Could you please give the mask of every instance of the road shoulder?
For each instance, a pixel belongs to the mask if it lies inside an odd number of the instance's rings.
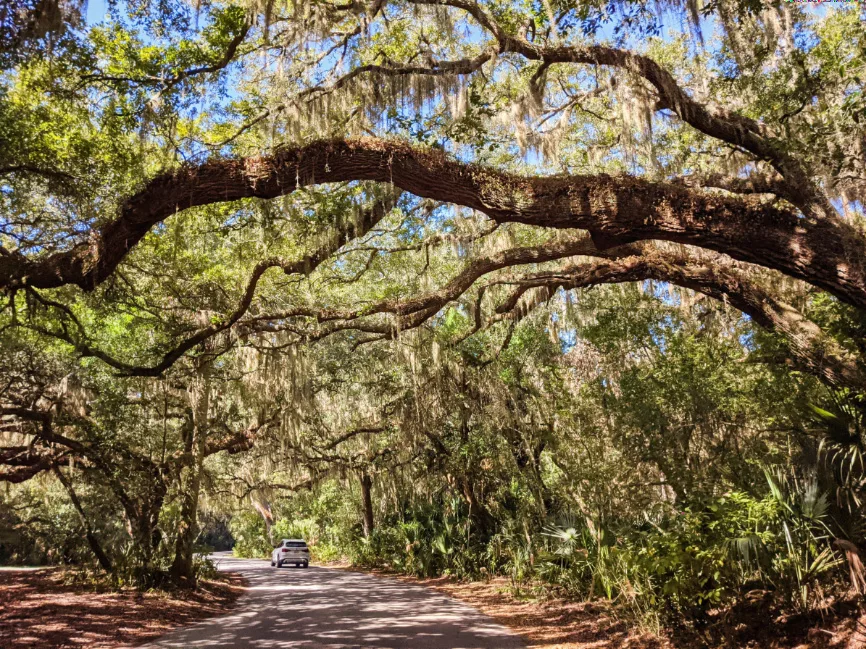
[[[142,593],[132,590],[117,591],[86,584],[69,583],[69,575],[57,567],[43,570],[0,570],[0,647],[7,649],[50,649],[81,647],[96,649],[113,649],[123,646],[136,646],[176,629],[210,617],[223,615],[232,610],[243,589],[244,579],[238,574],[222,573],[218,580],[204,582],[198,591],[173,593],[153,592]]]
[[[328,566],[344,570],[370,573],[428,587],[471,606],[521,637],[530,649],[672,649],[666,640],[647,634],[640,634],[612,616],[602,604],[572,602],[555,599],[543,600],[516,598],[511,594],[507,578],[495,578],[488,581],[462,582],[447,577],[421,578],[380,570],[372,570],[354,567],[344,563],[335,563]]]

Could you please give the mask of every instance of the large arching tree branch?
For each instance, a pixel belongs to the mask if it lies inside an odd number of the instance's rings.
[[[866,373],[861,363],[794,307],[775,297],[724,257],[710,254],[701,259],[684,254],[664,252],[651,247],[627,246],[601,251],[587,238],[556,241],[532,247],[511,249],[476,259],[441,288],[411,298],[385,300],[354,309],[333,309],[301,306],[280,312],[263,314],[244,320],[240,325],[252,332],[292,331],[309,340],[319,340],[340,331],[355,330],[392,337],[403,331],[421,326],[447,305],[466,293],[485,275],[505,268],[578,256],[600,257],[606,260],[567,266],[561,269],[495,278],[480,286],[475,308],[476,330],[481,328],[481,303],[492,287],[499,285],[515,285],[515,289],[496,307],[497,315],[488,321],[495,321],[514,312],[521,297],[530,289],[544,287],[550,291],[590,287],[600,284],[629,282],[653,279],[688,288],[729,304],[751,317],[757,324],[780,335],[784,339],[794,365],[834,387],[848,387],[858,391],[866,390]],[[298,318],[313,318],[318,326],[308,330],[304,324],[291,324]],[[379,314],[392,314],[396,320],[375,319]]]
[[[249,332],[273,330],[268,323],[299,318],[315,318],[317,322],[342,321],[313,336],[318,338],[346,327],[346,322],[387,312],[405,318],[409,328],[418,326],[431,317],[441,308],[468,290],[478,278],[493,271],[508,267],[533,263],[541,263],[578,255],[598,256],[611,258],[636,253],[637,247],[625,246],[607,251],[600,251],[589,237],[567,238],[536,246],[510,249],[474,260],[442,289],[404,300],[395,299],[385,300],[358,308],[341,309],[300,306],[277,312],[268,312],[242,319],[251,306],[257,283],[268,268],[279,267],[286,273],[312,272],[353,235],[360,236],[370,231],[393,207],[394,201],[384,201],[363,212],[359,220],[338,228],[331,240],[305,258],[291,262],[279,259],[266,259],[256,265],[239,304],[230,315],[200,329],[163,354],[161,360],[155,365],[136,365],[122,361],[88,343],[85,329],[70,309],[64,305],[44,297],[28,288],[36,300],[53,309],[77,331],[73,334],[66,325],[59,331],[33,324],[23,325],[41,334],[61,340],[73,347],[80,356],[97,358],[119,371],[122,376],[160,376],[189,350],[240,323],[242,330]],[[388,325],[372,325],[377,332],[389,332]],[[431,241],[449,240],[444,234]],[[416,250],[419,245],[404,250]]]
[[[785,181],[777,186],[783,196],[809,215],[835,219],[836,214],[826,196],[812,180],[801,164],[786,151],[782,143],[772,136],[764,126],[754,120],[735,113],[717,110],[713,111],[692,99],[679,85],[671,74],[651,58],[630,51],[599,45],[575,46],[538,44],[508,32],[474,0],[409,0],[415,4],[448,6],[464,10],[495,38],[501,51],[516,53],[529,60],[540,61],[545,66],[560,63],[570,63],[611,66],[629,71],[643,78],[653,86],[659,97],[658,109],[670,109],[683,121],[704,134],[748,151],[760,160],[768,162],[780,173]]]
[[[582,228],[590,231],[599,248],[635,240],[658,239],[695,245],[727,254],[734,258],[774,269],[816,285],[859,308],[866,309],[866,236],[839,220],[805,217],[793,209],[767,204],[750,197],[713,195],[667,183],[657,183],[631,177],[589,176],[520,177],[455,161],[438,151],[420,150],[399,142],[368,139],[348,141],[320,141],[303,146],[278,149],[273,155],[239,160],[216,160],[156,177],[125,203],[118,218],[93,233],[92,241],[65,252],[31,260],[19,253],[0,255],[0,287],[9,289],[25,285],[47,288],[73,283],[90,290],[108,277],[131,249],[154,225],[181,210],[191,207],[255,197],[268,199],[287,194],[301,187],[334,182],[367,180],[393,184],[415,195],[474,208],[498,222],[515,222],[557,228]]]
[[[320,323],[355,320],[381,314],[390,314],[408,319],[406,323],[410,328],[420,325],[423,320],[417,321],[421,314],[425,314],[425,320],[470,289],[479,278],[494,271],[513,266],[542,263],[579,255],[614,257],[632,254],[637,251],[636,247],[624,246],[606,251],[599,250],[588,236],[560,240],[534,246],[513,248],[475,259],[445,285],[439,289],[408,298],[383,300],[356,308],[325,308],[309,306],[299,306],[277,312],[264,313],[246,319],[240,324],[254,330],[257,323],[265,323],[296,318],[313,318]]]
[[[351,239],[366,234],[388,214],[396,204],[396,196],[374,203],[372,207],[361,210],[357,219],[346,219],[336,226],[327,241],[309,254],[299,259],[291,260],[275,257],[262,260],[254,267],[240,301],[232,312],[187,336],[172,348],[162,353],[160,360],[152,365],[140,365],[122,361],[89,343],[85,329],[70,309],[62,304],[44,297],[28,287],[35,299],[48,307],[55,309],[64,323],[68,320],[73,326],[73,334],[65,324],[61,330],[51,329],[33,324],[23,325],[41,334],[61,340],[73,347],[80,356],[98,358],[118,371],[123,376],[139,376],[158,377],[196,346],[231,328],[246,314],[253,302],[258,284],[265,272],[273,268],[279,268],[287,275],[311,272]]]
[[[551,293],[560,288],[567,290],[605,284],[631,282],[651,279],[666,282],[690,289],[729,304],[751,317],[759,326],[782,335],[793,363],[800,369],[817,377],[830,386],[851,388],[859,392],[866,390],[866,373],[861,363],[794,307],[774,297],[767,291],[734,269],[720,265],[706,265],[684,256],[648,251],[638,256],[581,264],[555,271],[528,274],[507,282],[516,284],[515,291],[496,308],[499,315],[513,311],[523,293],[533,288],[545,287]]]

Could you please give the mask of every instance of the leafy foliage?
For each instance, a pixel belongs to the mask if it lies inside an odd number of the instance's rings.
[[[200,553],[231,538],[236,556],[267,557],[279,538],[306,537],[317,561],[343,559],[418,575],[480,579],[504,575],[521,597],[553,592],[607,603],[649,628],[700,629],[761,591],[786,613],[820,610],[866,586],[859,556],[864,544],[866,315],[827,281],[811,284],[743,259],[720,228],[710,244],[687,237],[692,200],[715,209],[742,193],[735,206],[794,216],[782,256],[799,254],[795,230],[820,226],[857,253],[864,222],[866,31],[854,6],[812,13],[798,3],[714,2],[290,2],[135,2],[110,2],[106,17],[87,23],[77,2],[18,3],[0,16],[0,269],[26,267],[17,283],[3,281],[0,337],[0,561],[68,564],[104,572],[116,584],[147,588],[194,581],[211,569]],[[514,208],[501,218],[425,198],[442,187],[403,192],[365,167],[351,180],[325,185],[307,181],[290,161],[297,147],[321,139],[326,172],[345,163],[327,152],[334,142],[365,151],[409,151],[416,167],[468,163],[438,184],[477,183],[482,200]],[[606,241],[605,231],[577,234],[559,210],[574,207],[575,183],[615,183],[599,214],[629,211],[637,187],[652,190],[652,205],[683,214],[681,231],[669,241],[635,243],[654,216]],[[528,225],[534,174],[556,189],[549,228]],[[795,262],[852,286],[857,258],[840,265],[803,251]],[[105,267],[105,278],[33,285],[34,268],[49,277]],[[239,178],[244,189],[227,202],[223,190]]]

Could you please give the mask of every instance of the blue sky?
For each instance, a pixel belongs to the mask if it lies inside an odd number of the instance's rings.
[[[87,24],[94,24],[103,20],[107,11],[107,0],[89,0],[87,4],[86,19]]]

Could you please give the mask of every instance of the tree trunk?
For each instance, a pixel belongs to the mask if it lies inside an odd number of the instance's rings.
[[[364,536],[369,538],[374,530],[374,518],[371,492],[372,486],[372,479],[365,470],[361,475],[361,483],[363,510],[363,528]]]
[[[193,561],[194,543],[197,536],[197,511],[208,429],[208,419],[210,392],[210,364],[207,362],[199,364],[189,389],[190,404],[192,412],[192,425],[190,445],[190,460],[181,479],[181,513],[179,527],[175,545],[175,555],[171,570],[171,577],[176,581],[194,579]]]
[[[488,537],[495,527],[495,522],[492,516],[483,503],[476,498],[473,485],[468,475],[464,474],[461,478],[461,486],[464,497],[469,507],[470,518],[475,521],[483,538]]]
[[[257,500],[256,496],[251,496],[252,503],[257,512],[262,516],[266,527],[266,532],[269,542],[274,543],[274,540],[272,534],[273,523],[274,519],[272,509],[269,502]]]
[[[159,476],[151,489],[137,504],[135,514],[128,513],[128,530],[134,545],[136,558],[139,562],[137,569],[138,580],[141,586],[149,586],[158,582],[163,576],[154,567],[153,562],[158,548],[162,540],[162,533],[159,528],[159,517],[167,489],[165,484]]]
[[[57,466],[53,466],[53,471],[65,489],[85,529],[85,537],[101,568],[108,573],[112,575],[114,571],[112,562],[102,548],[101,545],[96,537],[89,519],[84,511],[82,506],[71,484]]]

